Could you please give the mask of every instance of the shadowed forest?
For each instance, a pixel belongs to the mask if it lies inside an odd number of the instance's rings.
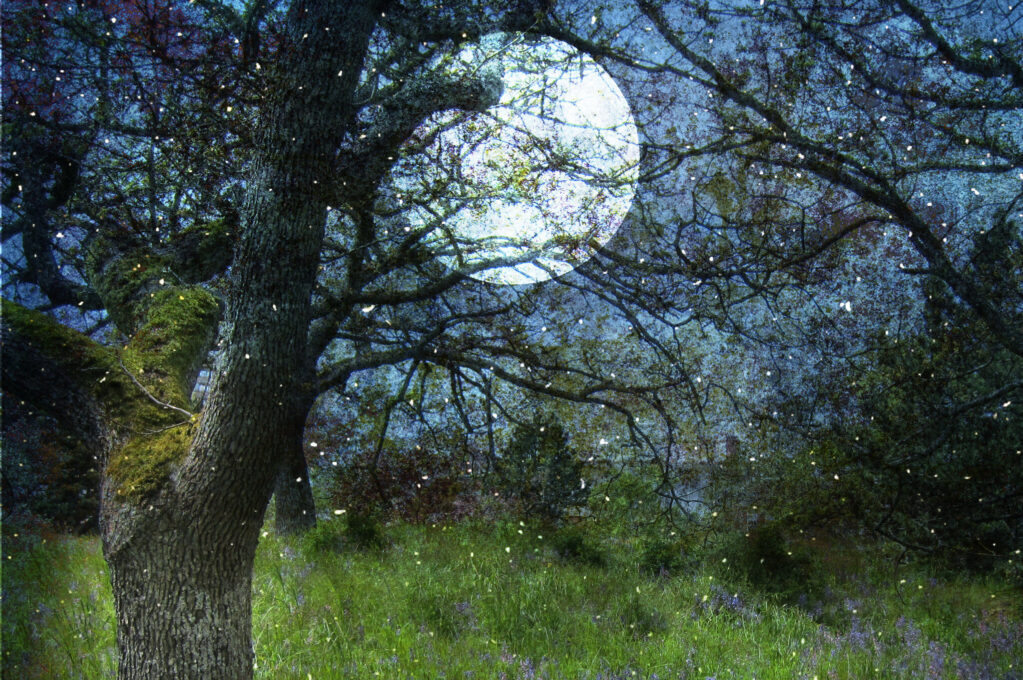
[[[236,680],[256,678],[531,679],[1021,679],[1023,666],[1023,6],[987,0],[498,0],[60,0],[3,3],[2,224],[2,677]]]

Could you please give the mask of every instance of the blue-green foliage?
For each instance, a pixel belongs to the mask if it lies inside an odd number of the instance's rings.
[[[582,483],[583,465],[568,445],[568,438],[561,424],[554,418],[537,418],[531,424],[517,426],[514,430],[512,440],[497,464],[497,484],[502,494],[511,501],[519,515],[551,522],[559,521],[568,507],[585,504],[588,494]]]

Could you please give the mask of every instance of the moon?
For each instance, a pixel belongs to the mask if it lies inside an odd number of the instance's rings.
[[[501,76],[504,88],[499,104],[481,113],[447,112],[434,116],[412,137],[426,144],[413,168],[399,159],[391,183],[398,196],[416,197],[405,214],[411,228],[427,232],[424,241],[449,269],[468,271],[473,278],[494,284],[513,285],[535,284],[564,274],[588,260],[618,230],[634,199],[640,156],[638,130],[626,99],[610,75],[595,61],[564,42],[503,33],[491,35],[464,49],[442,66],[471,75],[484,68]]]

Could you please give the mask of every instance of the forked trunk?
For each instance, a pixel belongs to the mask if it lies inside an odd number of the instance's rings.
[[[263,516],[280,469],[280,455],[295,443],[295,416],[309,387],[303,384],[311,295],[317,274],[328,202],[337,196],[328,191],[335,156],[351,120],[351,101],[379,9],[373,0],[338,3],[323,0],[293,0],[289,9],[279,59],[268,75],[268,110],[258,133],[231,276],[225,339],[202,415],[188,439],[186,455],[172,466],[166,483],[140,501],[120,502],[112,485],[104,489],[101,525],[117,610],[120,680],[247,680],[252,677],[251,618],[251,574]]]

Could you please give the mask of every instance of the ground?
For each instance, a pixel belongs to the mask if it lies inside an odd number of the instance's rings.
[[[592,540],[607,562],[601,567],[563,560],[553,549],[556,537],[509,519],[458,525],[386,526],[387,547],[360,551],[345,539],[343,515],[324,520],[313,536],[293,540],[277,539],[267,523],[258,553],[254,581],[254,637],[257,678],[450,678],[567,678],[576,679],[761,678],[1023,678],[1023,605],[1018,592],[996,577],[937,572],[923,565],[894,567],[893,556],[877,546],[859,547],[807,539],[801,549],[815,552],[815,573],[801,593],[754,590],[715,557],[659,577],[640,570],[642,546],[623,537]],[[3,676],[25,678],[112,678],[116,660],[112,600],[98,539],[16,532],[6,525],[3,603]]]

